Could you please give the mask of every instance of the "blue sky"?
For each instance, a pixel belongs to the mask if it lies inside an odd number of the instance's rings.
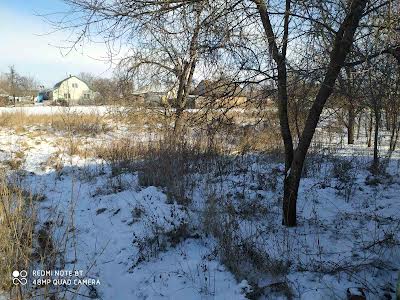
[[[109,77],[112,72],[109,64],[101,61],[106,55],[106,46],[101,44],[87,45],[78,52],[74,51],[67,55],[59,48],[68,37],[68,32],[59,32],[48,34],[53,29],[37,14],[44,14],[67,11],[65,5],[59,0],[0,0],[0,36],[1,40],[0,53],[0,72],[7,72],[9,66],[14,65],[19,74],[32,76],[37,79],[40,83],[50,87],[60,80],[64,78],[69,74],[77,74],[81,72],[87,72],[92,73],[97,76]]]
[[[1,8],[7,8],[11,10],[15,10],[20,12],[21,14],[30,15],[36,11],[45,12],[51,12],[55,10],[66,8],[62,1],[58,0],[2,0],[0,3]]]

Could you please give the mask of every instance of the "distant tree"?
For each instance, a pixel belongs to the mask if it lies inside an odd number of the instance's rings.
[[[95,92],[99,93],[99,99],[102,105],[103,104],[111,104],[116,103],[119,98],[121,93],[117,79],[101,78],[94,78],[91,83],[91,87]]]
[[[8,80],[9,86],[9,90],[13,98],[13,103],[15,106],[16,102],[17,84],[17,76],[14,65],[9,67]]]
[[[78,78],[79,78],[89,85],[90,86],[92,85],[94,80],[95,80],[96,76],[90,73],[86,72],[82,72],[78,74]]]
[[[61,22],[57,20],[53,23],[56,27],[64,29],[68,27],[71,31],[82,30],[71,46],[72,48],[80,41],[92,40],[101,37],[113,49],[121,45],[128,50],[119,56],[119,72],[126,72],[125,84],[128,78],[134,83],[136,89],[141,89],[164,91],[168,100],[167,104],[173,107],[175,117],[174,128],[175,133],[182,132],[182,115],[187,105],[189,93],[193,87],[193,78],[197,69],[204,59],[221,46],[221,41],[226,40],[226,30],[222,27],[215,30],[219,19],[224,18],[235,4],[230,2],[190,1],[177,2],[175,6],[171,1],[119,1],[63,0],[67,4],[75,9],[66,13]],[[81,23],[82,18],[75,17],[84,15],[85,24]]]
[[[338,118],[347,129],[347,144],[354,144],[355,140],[355,131],[356,119],[363,109],[362,100],[363,91],[361,90],[364,88],[363,83],[367,79],[363,70],[353,68],[349,66],[342,69],[342,71],[338,77],[337,87],[335,93],[341,101],[337,101],[338,107],[336,115]]]
[[[120,90],[117,76],[114,76],[114,78],[105,78],[97,76],[91,73],[86,72],[82,72],[78,74],[79,78],[88,84],[89,88],[96,93],[95,98],[95,104],[107,104],[116,103],[123,91]]]
[[[16,98],[23,96],[30,96],[34,97],[36,95],[39,84],[35,78],[27,76],[22,76],[16,71],[14,66],[10,66],[8,72],[4,74],[0,80],[0,88],[9,94],[12,98],[14,106],[16,103]]]

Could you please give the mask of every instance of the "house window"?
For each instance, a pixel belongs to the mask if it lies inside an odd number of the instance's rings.
[[[71,98],[70,93],[65,93],[64,95],[64,99],[70,99]]]
[[[76,83],[72,83],[72,87],[74,88],[78,88],[78,84]]]
[[[90,94],[84,94],[84,99],[90,99]]]

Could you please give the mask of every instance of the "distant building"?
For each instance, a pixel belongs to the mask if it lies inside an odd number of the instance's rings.
[[[160,106],[164,103],[165,99],[165,93],[161,92],[149,91],[145,91],[147,92],[133,92],[132,95],[136,105],[143,106],[153,106],[155,107]]]
[[[71,76],[59,82],[54,86],[52,94],[54,101],[64,101],[69,104],[82,104],[89,103],[93,100],[94,96],[93,91],[89,87],[87,83],[75,76]]]
[[[7,105],[19,103],[26,104],[33,103],[35,99],[35,95],[37,94],[37,90],[17,90],[15,94],[16,95],[11,95],[11,93],[4,90],[5,89],[0,89],[0,104],[4,106],[5,105]]]
[[[243,90],[241,86],[233,82],[226,80],[221,79],[216,81],[208,80],[202,80],[197,86],[191,93],[191,97],[195,96],[195,107],[200,108],[206,105],[211,105],[217,108],[220,107],[235,107],[242,106],[247,102],[247,97]]]

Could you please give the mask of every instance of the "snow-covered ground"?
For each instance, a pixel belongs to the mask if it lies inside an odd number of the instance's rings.
[[[63,269],[81,270],[86,278],[98,279],[100,284],[92,286],[80,285],[78,290],[72,287],[66,297],[110,299],[245,299],[262,295],[260,299],[345,299],[347,288],[363,288],[369,299],[389,299],[395,295],[395,286],[400,266],[400,185],[398,152],[394,153],[386,168],[387,174],[374,179],[369,174],[370,157],[359,151],[366,148],[362,142],[350,147],[345,145],[332,153],[322,148],[309,158],[301,185],[298,202],[298,227],[289,229],[281,226],[282,164],[272,157],[260,155],[220,158],[210,163],[216,167],[192,175],[193,186],[188,190],[192,200],[188,207],[169,200],[161,187],[140,186],[137,172],[113,174],[111,166],[104,161],[94,157],[69,156],[61,143],[62,135],[53,132],[34,134],[35,128],[22,132],[0,129],[0,160],[5,163],[16,158],[17,153],[23,153],[19,170],[11,172],[22,186],[34,193],[46,196],[38,205],[39,227],[47,224],[52,227],[54,241],[59,247],[66,246],[61,259]],[[82,143],[88,147],[125,136],[142,139],[142,133],[122,131],[82,139]],[[230,249],[221,238],[229,238],[234,247],[233,257],[223,257]],[[42,113],[46,111],[60,108],[40,107]],[[222,236],[211,236],[213,231],[221,232]],[[24,112],[31,113],[38,107],[33,107]],[[60,167],[53,162],[58,159]]]
[[[167,204],[166,197],[157,187],[139,188],[136,174],[123,175],[117,178],[112,178],[110,168],[97,159],[83,159],[75,156],[71,157],[64,153],[60,153],[60,136],[52,134],[35,136],[26,132],[18,133],[2,129],[0,147],[3,162],[15,158],[15,153],[24,152],[22,168],[23,173],[18,175],[22,185],[33,193],[44,195],[46,200],[38,204],[38,212],[41,223],[50,223],[55,226],[54,239],[57,243],[67,243],[68,247],[63,258],[65,262],[63,269],[82,270],[87,278],[99,279],[100,285],[94,287],[99,298],[104,299],[198,299],[206,297],[225,299],[244,299],[242,289],[247,284],[236,282],[232,274],[217,260],[207,258],[210,251],[204,241],[198,238],[190,238],[159,253],[149,254],[149,258],[137,264],[141,256],[139,242],[154,236],[156,230],[170,231],[188,219],[187,210],[175,204]],[[49,162],[53,155],[60,155],[64,167],[58,173]],[[78,292],[87,295],[93,290],[81,285]],[[99,143],[112,136],[99,137]],[[65,237],[67,231],[69,236]]]

